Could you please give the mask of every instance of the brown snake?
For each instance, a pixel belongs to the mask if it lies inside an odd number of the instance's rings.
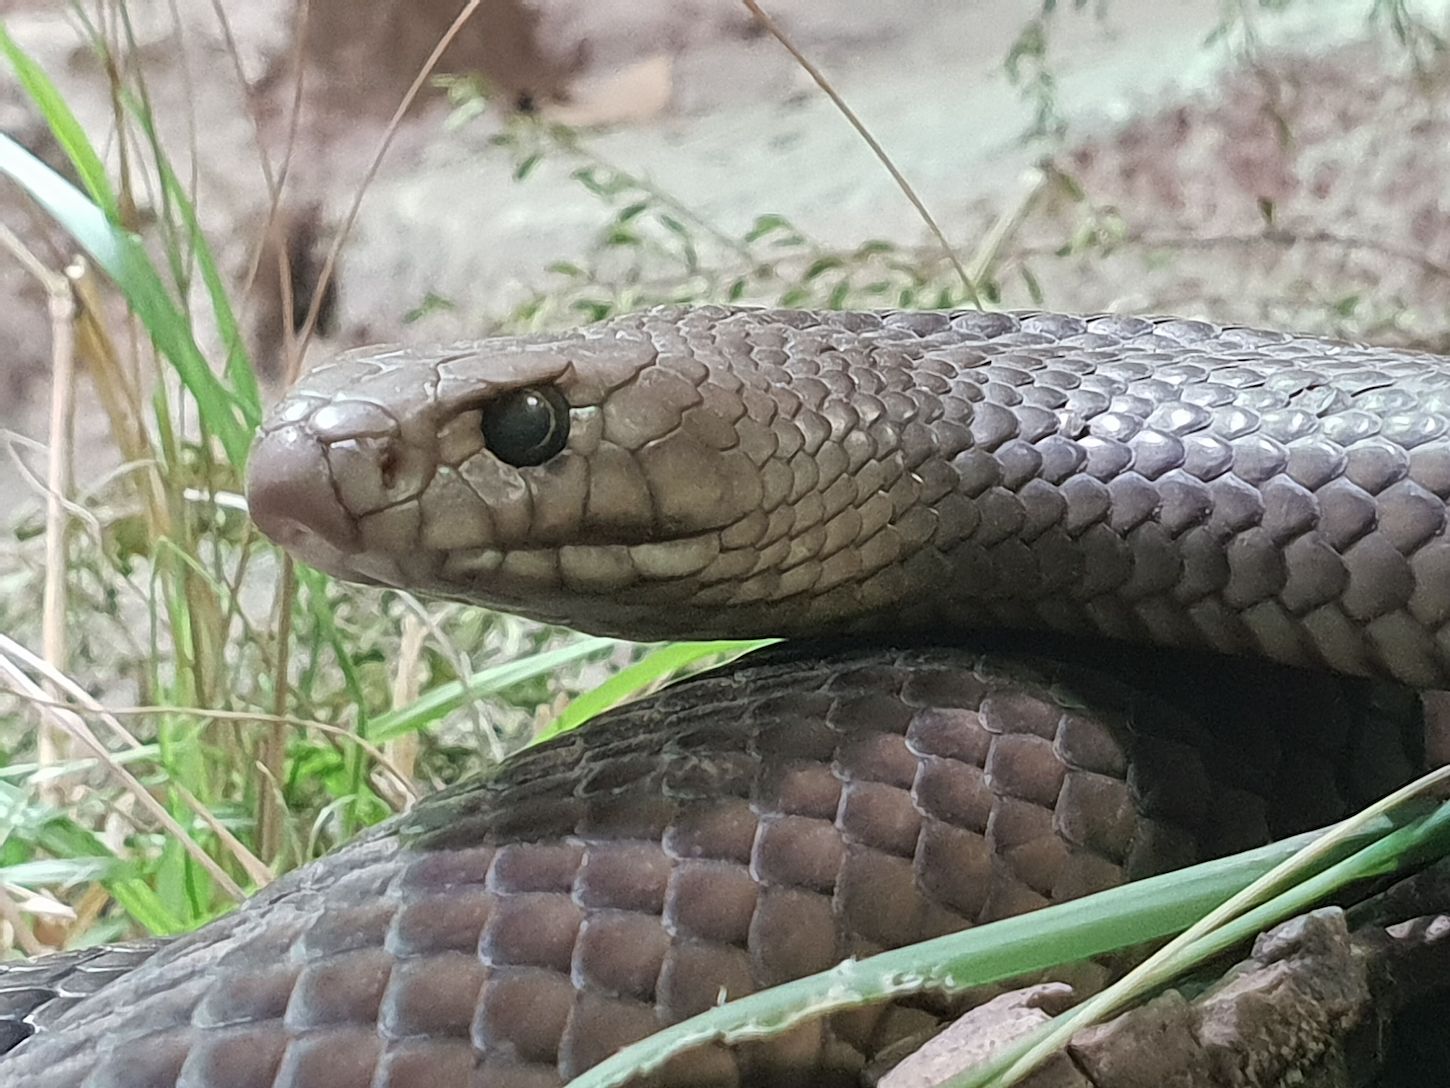
[[[839,636],[846,641],[783,647],[670,689],[451,790],[268,889],[234,914],[167,946],[35,964],[0,980],[0,1026],[14,1029],[0,1081],[14,1088],[370,1088],[555,1085],[651,1030],[735,995],[869,953],[1319,825],[1412,776],[1425,761],[1415,689],[1450,686],[1450,359],[1183,320],[1041,314],[776,312],[703,308],[635,314],[569,333],[351,353],[311,373],[271,415],[253,454],[248,494],[256,523],[306,562],[342,577],[482,603],[590,631],[636,637]],[[674,1083],[798,1083],[804,1072],[848,1083],[951,1012],[928,999],[836,1018],[768,1044],[700,1050],[669,1073]],[[1094,965],[1078,980],[1090,987],[1112,968]]]

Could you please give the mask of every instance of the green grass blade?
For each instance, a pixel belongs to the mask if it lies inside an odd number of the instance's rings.
[[[1281,892],[1255,901],[1229,920],[1213,926],[1208,918],[1197,920],[1192,928],[1122,980],[1073,1009],[1045,1023],[994,1055],[989,1062],[951,1077],[941,1088],[1003,1088],[1017,1083],[1053,1053],[1065,1046],[1076,1032],[1127,1007],[1131,1001],[1162,986],[1208,960],[1246,942],[1258,934],[1313,907],[1349,885],[1383,876],[1450,853],[1450,803],[1443,804],[1430,814],[1386,834],[1340,860],[1324,864],[1328,852],[1343,853],[1343,845],[1357,836],[1356,824],[1368,827],[1385,815],[1392,800],[1422,787],[1428,780],[1445,778],[1444,768],[1366,809],[1382,815],[1359,815],[1335,827],[1299,855],[1285,860],[1282,873],[1265,874],[1275,887],[1291,879]],[[1243,890],[1253,896],[1256,888]]]
[[[120,906],[147,932],[156,936],[172,936],[187,932],[189,928],[167,909],[149,885],[138,878],[109,882],[105,884],[108,891]]]
[[[716,1040],[729,1044],[770,1036],[825,1014],[926,992],[953,993],[1047,969],[1179,932],[1317,839],[1324,833],[1312,832],[1256,850],[1125,885],[1079,899],[860,960],[848,960],[830,970],[732,1001],[665,1029],[617,1053],[570,1082],[570,1088],[613,1088],[656,1070],[678,1054]],[[1397,822],[1382,816],[1368,822],[1326,860],[1332,863],[1396,830]]]
[[[355,715],[355,729],[357,736],[367,740],[373,736],[373,722],[368,709],[368,701],[352,650],[338,628],[335,615],[327,595],[328,577],[320,572],[299,566],[295,569],[298,586],[306,590],[309,611],[316,628],[330,648],[342,674],[344,683],[351,697]],[[351,745],[343,757],[347,766],[348,784],[345,791],[348,796],[359,799],[363,791],[367,770],[361,749]],[[345,828],[350,835],[355,830],[356,804],[349,804],[344,811]]]
[[[91,772],[102,766],[101,761],[93,756],[82,756],[43,765],[37,762],[10,763],[0,767],[0,781],[15,778],[27,780],[32,786],[57,779]],[[116,752],[111,757],[112,762],[122,765],[145,761],[154,761],[160,752],[155,744],[144,744],[137,748]]]
[[[31,860],[0,867],[0,882],[7,882],[29,888],[45,884],[62,886],[83,883],[97,882],[114,877],[122,872],[134,874],[135,866],[121,861],[114,856],[96,855]]]
[[[37,107],[57,141],[75,168],[92,200],[102,209],[107,219],[113,222],[119,221],[118,202],[111,186],[102,160],[58,89],[39,65],[22,50],[9,33],[4,23],[0,21],[0,49],[14,70],[22,87]]]
[[[210,246],[204,236],[193,204],[187,197],[170,165],[162,161],[163,180],[179,210],[190,236],[204,283],[211,301],[219,333],[227,352],[224,372],[230,384],[229,393],[239,408],[248,431],[254,431],[260,424],[262,416],[261,395],[255,371]]]
[[[231,386],[230,390],[249,429],[255,429],[261,422],[261,397],[255,372],[210,245],[202,231],[195,207],[165,153],[150,114],[128,95],[127,106],[137,118],[149,140],[165,191],[180,213],[210,299],[218,330],[227,353],[224,371]]]
[[[182,933],[189,927],[166,907],[160,897],[142,878],[132,876],[123,868],[114,876],[103,878],[100,882],[123,909],[148,932],[154,935],[168,935]],[[93,833],[65,818],[48,820],[39,832],[36,843],[50,853],[62,857],[114,856],[107,846]]]
[[[505,690],[513,685],[548,674],[568,664],[606,652],[618,644],[618,640],[602,637],[584,637],[567,645],[478,671],[466,679],[438,685],[410,705],[375,717],[368,738],[378,743],[423,728],[472,699]]]
[[[655,649],[639,661],[621,670],[591,690],[575,698],[555,720],[542,730],[532,743],[540,743],[577,727],[584,722],[617,705],[668,680],[684,669],[706,659],[720,658],[722,663],[777,641],[773,639],[685,642],[672,643]]]

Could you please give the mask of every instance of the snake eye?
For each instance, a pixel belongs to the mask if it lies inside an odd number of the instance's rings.
[[[481,431],[488,449],[500,460],[514,467],[524,467],[542,464],[564,449],[569,433],[569,407],[563,395],[551,385],[513,390],[498,397],[483,408]]]

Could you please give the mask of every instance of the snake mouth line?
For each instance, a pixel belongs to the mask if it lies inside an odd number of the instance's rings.
[[[268,533],[302,562],[332,576],[372,585],[407,590],[426,584],[430,591],[463,596],[494,605],[528,604],[528,594],[542,590],[561,591],[595,596],[643,586],[702,576],[722,557],[719,533],[709,532],[671,540],[637,543],[608,541],[519,546],[489,546],[437,549],[422,546],[391,549],[353,547],[301,519],[275,519],[268,527]],[[732,573],[738,562],[720,575]]]
[[[707,533],[666,541],[637,544],[580,542],[540,547],[484,547],[448,552],[443,562],[438,580],[444,584],[469,582],[480,588],[488,588],[484,583],[496,583],[501,590],[514,586],[541,585],[563,587],[579,592],[600,593],[616,591],[639,583],[668,581],[701,575],[721,556],[719,534]]]

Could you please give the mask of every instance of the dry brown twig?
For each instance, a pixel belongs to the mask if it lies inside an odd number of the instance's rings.
[[[66,538],[68,526],[67,507],[72,484],[72,430],[74,398],[76,300],[72,290],[72,279],[47,267],[6,225],[0,223],[0,244],[41,284],[47,296],[52,338],[52,370],[48,465],[46,483],[45,569],[42,600],[42,645],[44,658],[56,669],[66,668]],[[65,733],[43,725],[37,739],[38,761],[44,767],[67,757]],[[60,800],[49,786],[45,792],[47,802]]]
[[[26,956],[36,956],[51,952],[51,948],[37,938],[29,926],[25,924],[23,913],[4,883],[0,883],[0,922],[5,922],[12,935],[11,939]]]
[[[968,297],[977,308],[983,308],[976,284],[957,256],[953,247],[931,213],[879,142],[826,77],[800,50],[756,0],[741,0],[754,17],[790,54],[827,96],[861,137],[884,167],[939,243],[945,255],[961,279]]]
[[[200,847],[163,806],[125,766],[119,763],[80,716],[78,708],[98,714],[108,727],[131,748],[142,748],[141,742],[79,685],[6,635],[0,634],[0,675],[5,675],[16,692],[30,701],[44,718],[88,749],[146,810],[213,878],[227,895],[238,901],[245,897],[240,886]],[[192,794],[177,782],[172,784],[185,804],[214,833],[257,885],[269,883],[272,873]],[[43,689],[24,672],[21,665],[43,676],[49,684],[75,700],[79,707],[71,707],[47,697]]]
[[[61,700],[37,699],[28,693],[0,686],[0,694],[14,695],[36,705],[50,706],[80,715],[92,714],[114,719],[184,713],[188,716],[220,723],[246,725],[260,722],[288,728],[314,730],[354,744],[372,759],[382,771],[398,781],[393,784],[405,797],[406,803],[410,804],[418,799],[402,769],[378,746],[358,736],[354,729],[312,719],[247,711],[198,708],[181,708],[163,705],[137,705],[122,707],[80,706]]]
[[[443,54],[482,4],[482,0],[469,0],[445,32],[417,74],[391,117],[370,163],[358,185],[352,201],[322,265],[302,327],[298,334],[296,348],[288,360],[286,380],[290,385],[300,370],[301,362],[316,325],[342,249],[354,225],[363,200],[378,172],[407,112],[436,68]]]

